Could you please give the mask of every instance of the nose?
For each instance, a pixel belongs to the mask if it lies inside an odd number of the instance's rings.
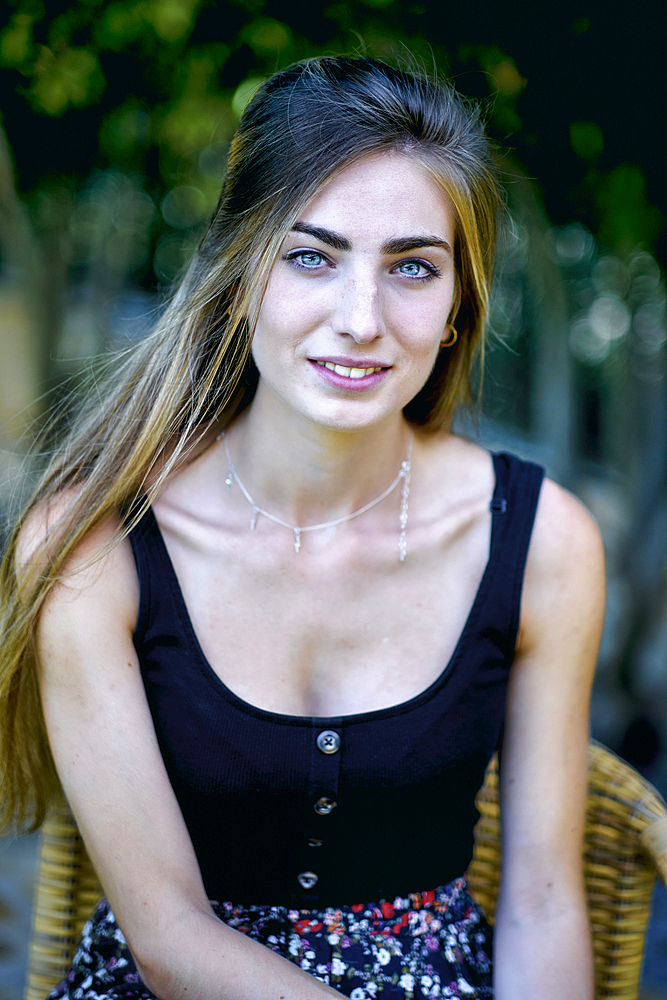
[[[357,272],[349,275],[342,288],[339,285],[339,294],[337,298],[336,321],[336,332],[351,337],[359,344],[368,343],[384,335],[384,321],[382,301],[382,294],[375,275]]]

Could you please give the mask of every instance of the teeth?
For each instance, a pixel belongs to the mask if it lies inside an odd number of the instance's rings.
[[[322,362],[318,361],[317,363],[331,370],[344,377],[356,379],[362,378],[370,374],[380,371],[382,367],[364,368],[351,368],[328,362]]]

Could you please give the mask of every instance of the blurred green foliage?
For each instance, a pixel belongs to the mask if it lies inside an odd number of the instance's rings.
[[[548,213],[558,223],[567,223],[576,213],[608,247],[645,245],[663,255],[664,185],[655,183],[653,161],[665,139],[653,128],[652,144],[619,142],[619,131],[646,130],[647,110],[638,102],[632,121],[619,118],[627,104],[614,63],[616,47],[623,45],[625,65],[632,56],[633,26],[610,42],[607,24],[591,8],[572,17],[566,9],[525,16],[519,3],[511,13],[481,6],[474,11],[446,10],[437,1],[337,0],[321,5],[273,0],[11,0],[4,2],[9,14],[0,32],[0,75],[2,119],[15,159],[20,188],[38,215],[40,198],[65,188],[76,201],[96,171],[112,170],[129,176],[160,210],[151,215],[143,260],[135,259],[134,280],[149,285],[169,281],[184,259],[199,227],[215,205],[223,173],[227,145],[241,111],[258,83],[273,71],[297,59],[322,53],[360,51],[390,59],[414,61],[453,77],[459,89],[484,103],[491,131],[509,167],[539,178]],[[643,38],[643,66],[650,62],[650,39]]]

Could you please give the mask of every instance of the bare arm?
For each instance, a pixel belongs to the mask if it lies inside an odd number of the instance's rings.
[[[592,951],[581,873],[581,850],[587,782],[588,716],[590,692],[604,614],[604,575],[602,547],[597,529],[579,502],[550,482],[544,483],[526,570],[520,633],[509,685],[502,759],[501,796],[503,823],[503,880],[496,921],[494,978],[497,1000],[555,1000],[565,995],[572,1000],[591,1000],[593,993]]]
[[[70,577],[53,590],[42,612],[37,639],[42,697],[52,750],[64,788],[87,847],[144,982],[162,1000],[190,996],[202,1000],[315,1000],[336,995],[334,991],[297,967],[223,924],[214,914],[207,900],[191,841],[163,765],[145,695],[132,638],[138,603],[138,585],[129,543],[125,540],[92,566],[85,567],[113,538],[114,524],[107,524],[93,533],[79,549],[69,568]],[[41,534],[35,523],[26,534],[25,549],[33,546],[29,534]]]

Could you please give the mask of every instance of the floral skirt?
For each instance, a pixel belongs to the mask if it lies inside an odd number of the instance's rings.
[[[420,1000],[424,998],[492,998],[491,963],[491,931],[480,908],[470,895],[464,877],[434,890],[371,904],[318,910],[295,910],[280,906],[239,907],[228,903],[212,903],[217,916],[231,927],[272,949],[352,1000]],[[68,977],[49,996],[49,1000],[152,1000],[154,996],[141,982],[127,944],[107,901],[103,899],[86,925]]]

